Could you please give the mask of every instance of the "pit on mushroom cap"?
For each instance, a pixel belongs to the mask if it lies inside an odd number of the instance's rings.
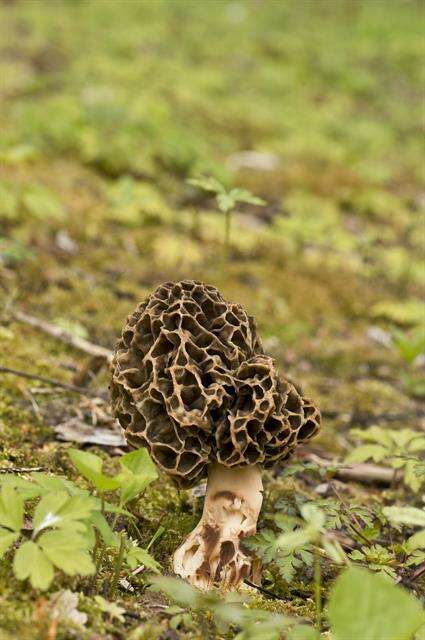
[[[238,304],[227,302],[214,287],[186,279],[176,283],[168,282],[158,287],[129,317],[117,345],[112,365],[111,398],[112,408],[124,430],[128,442],[135,447],[147,446],[155,463],[181,487],[191,487],[208,474],[207,493],[201,522],[175,554],[174,570],[197,586],[208,589],[214,582],[224,581],[229,587],[245,579],[255,577],[255,565],[241,542],[245,536],[254,534],[261,505],[261,480],[259,466],[271,466],[291,455],[297,444],[313,437],[320,428],[320,414],[313,404],[301,395],[291,383],[278,375],[273,360],[264,354],[254,321]]]

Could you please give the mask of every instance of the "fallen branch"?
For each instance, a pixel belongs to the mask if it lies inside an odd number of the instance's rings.
[[[30,468],[24,467],[20,468],[16,467],[4,468],[6,467],[0,467],[0,474],[13,473],[15,474],[22,473],[40,472],[45,471],[45,468],[40,466],[41,467],[36,467]]]
[[[42,376],[35,374],[33,374],[0,365],[0,373],[5,373],[32,380],[37,380],[44,383],[54,386],[58,387],[74,392],[85,395],[93,396],[97,396],[98,394],[87,390],[87,389]]]
[[[112,351],[106,348],[79,337],[75,336],[55,325],[43,320],[27,314],[21,311],[14,311],[13,318],[18,321],[38,329],[51,336],[91,356],[101,357],[109,362],[112,357]]]
[[[322,412],[322,418],[335,419],[340,418],[345,415],[347,416],[343,423],[349,426],[355,425],[360,426],[366,426],[380,422],[396,422],[425,417],[425,412],[419,408],[418,410],[399,413],[367,414],[346,414],[346,412],[330,411]]]
[[[250,587],[255,589],[259,591],[259,592],[272,598],[272,599],[285,600],[285,598],[273,593],[273,592],[246,579],[244,581],[245,585],[246,584]]]
[[[422,576],[425,572],[425,562],[422,562],[419,566],[414,572],[411,577],[411,581],[413,582]]]
[[[332,476],[342,480],[350,480],[367,484],[380,484],[389,485],[393,482],[402,478],[402,474],[401,470],[396,471],[389,467],[383,467],[369,463],[360,463],[344,466],[336,466]],[[333,461],[328,459],[322,458],[314,453],[309,453],[303,458],[315,463],[321,467],[327,467],[332,465]]]

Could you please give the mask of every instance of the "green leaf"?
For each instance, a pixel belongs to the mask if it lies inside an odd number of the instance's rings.
[[[332,632],[336,640],[358,639],[363,638],[369,640],[411,640],[414,634],[425,621],[425,615],[419,602],[406,591],[390,582],[387,578],[356,567],[351,567],[338,577],[332,590],[328,609]]]
[[[70,449],[68,452],[72,461],[80,473],[85,477],[101,492],[113,490],[117,489],[121,485],[120,481],[116,478],[104,475],[102,472],[102,459],[94,454],[74,449]]]
[[[315,627],[304,625],[298,625],[290,631],[287,636],[288,640],[320,640],[320,635]]]
[[[2,486],[0,497],[0,525],[12,530],[12,531],[19,532],[23,525],[24,503],[23,499],[15,489],[15,488],[7,484]]]
[[[137,567],[142,564],[156,573],[160,573],[160,566],[158,562],[149,554],[147,550],[142,548],[135,545],[131,545],[126,555],[126,561],[128,565],[131,569],[135,569]]]
[[[417,436],[412,438],[407,447],[408,451],[411,452],[418,452],[425,451],[425,437],[418,434]]]
[[[292,551],[309,543],[315,540],[318,534],[315,530],[308,527],[298,529],[294,532],[282,534],[278,537],[276,541],[276,545],[283,550]]]
[[[400,355],[409,365],[413,362],[417,356],[425,352],[425,335],[422,326],[417,328],[417,330],[410,333],[404,332],[398,329],[393,329],[392,332],[393,342]]]
[[[325,521],[325,516],[322,510],[312,503],[306,503],[301,508],[301,514],[306,522],[319,532],[324,525]]]
[[[6,552],[19,537],[19,533],[9,531],[5,529],[0,528],[0,557],[1,559]]]
[[[425,529],[412,535],[406,542],[406,547],[409,552],[413,551],[417,549],[425,549]]]
[[[95,569],[94,565],[85,547],[86,545],[84,538],[75,533],[69,529],[64,530],[50,531],[42,534],[39,539],[38,542],[48,559],[57,567],[69,575],[88,575],[93,573]]]
[[[96,499],[84,493],[75,495],[71,497],[65,492],[47,494],[40,502],[35,510],[33,523],[35,535],[44,528],[51,527],[61,528],[66,527],[72,522],[74,530],[81,530],[84,528],[80,522],[90,518],[94,510],[99,506]]]
[[[417,475],[415,471],[416,465],[416,460],[408,460],[405,465],[404,470],[404,474],[403,479],[405,484],[412,489],[415,493],[419,492],[423,484],[424,479]]]
[[[205,191],[216,193],[222,193],[225,191],[223,186],[218,180],[213,177],[202,177],[189,179],[188,178],[187,183]]]
[[[98,530],[104,542],[107,546],[116,547],[119,541],[117,534],[113,532],[106,519],[99,511],[94,511],[91,516],[90,521]]]
[[[29,577],[32,587],[44,590],[48,588],[53,578],[54,573],[52,564],[37,544],[31,541],[27,541],[20,546],[15,555],[14,560],[13,567],[15,575],[19,580],[23,580]]]
[[[15,475],[12,476],[7,476],[3,477],[0,481],[0,486],[9,486],[17,489],[19,493],[24,500],[34,498],[40,496],[43,490],[35,484],[35,483]]]
[[[63,504],[68,500],[68,495],[62,492],[57,494],[51,493],[42,498],[35,510],[33,520],[34,536],[38,534],[38,532],[45,528],[55,526],[60,519],[58,512]]]
[[[413,507],[400,507],[395,506],[391,507],[383,507],[383,513],[391,522],[413,526],[420,526],[425,527],[425,509],[420,509]]]
[[[345,564],[347,561],[346,555],[342,547],[338,541],[329,539],[324,537],[322,543],[324,549],[331,560],[338,564]]]
[[[79,492],[84,491],[79,488],[72,482],[60,476],[54,475],[50,475],[42,473],[34,473],[32,477],[36,484],[41,488],[43,492],[66,492],[72,495]]]
[[[370,315],[373,317],[381,317],[386,318],[399,325],[422,325],[425,311],[425,306],[422,300],[411,298],[413,299],[401,300],[387,300],[376,303],[370,309]]]
[[[152,461],[146,448],[141,448],[126,454],[119,460],[123,470],[116,478],[121,482],[121,502],[124,504],[138,496],[151,482],[157,479],[158,475],[156,467]]]
[[[188,607],[195,608],[199,601],[201,595],[199,591],[181,579],[164,576],[151,576],[150,579],[151,585],[150,589],[154,591],[162,591],[168,595],[173,600]]]
[[[248,191],[243,189],[236,188],[231,190],[229,195],[233,198],[235,202],[240,202],[247,203],[259,206],[263,206],[266,205],[266,201],[259,197],[255,196]]]
[[[65,525],[71,522],[74,522],[78,520],[86,520],[91,518],[93,511],[100,507],[99,501],[95,498],[89,495],[83,494],[77,494],[67,499],[67,500],[62,506],[59,511],[61,522]]]
[[[388,448],[391,447],[392,441],[392,432],[390,429],[386,429],[375,425],[365,430],[363,429],[351,429],[350,434],[365,442],[372,442],[380,444]]]
[[[219,193],[217,196],[217,202],[219,210],[224,213],[231,211],[235,206],[236,202],[235,201],[231,195],[227,193]]]
[[[385,458],[388,454],[388,450],[385,446],[377,444],[367,444],[358,447],[349,453],[344,462],[351,463],[357,462],[358,463],[363,462],[369,459],[373,459],[375,462],[379,462]]]

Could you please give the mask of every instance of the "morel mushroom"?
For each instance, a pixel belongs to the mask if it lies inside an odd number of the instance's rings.
[[[256,564],[249,552],[243,547],[243,538],[254,534],[262,502],[261,466],[269,467],[290,457],[298,442],[306,442],[319,431],[320,414],[313,404],[301,395],[291,383],[278,375],[273,360],[264,354],[254,321],[238,304],[227,302],[215,287],[187,280],[178,283],[167,282],[158,287],[129,317],[117,346],[112,364],[111,401],[113,410],[124,430],[128,443],[136,447],[147,447],[155,463],[182,488],[190,488],[207,475],[207,490],[201,522],[174,554],[173,570],[199,588],[208,589],[217,581],[232,587],[244,579],[258,580]]]

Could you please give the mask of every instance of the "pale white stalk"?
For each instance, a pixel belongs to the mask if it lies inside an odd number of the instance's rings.
[[[255,534],[262,501],[262,484],[260,468],[256,465],[232,468],[217,463],[209,465],[207,487],[202,517],[198,525],[174,554],[173,564],[174,572],[188,581],[193,585],[204,590],[210,589],[214,583],[220,583],[229,588],[234,586],[246,579],[258,582],[259,564],[243,546],[243,538]]]

